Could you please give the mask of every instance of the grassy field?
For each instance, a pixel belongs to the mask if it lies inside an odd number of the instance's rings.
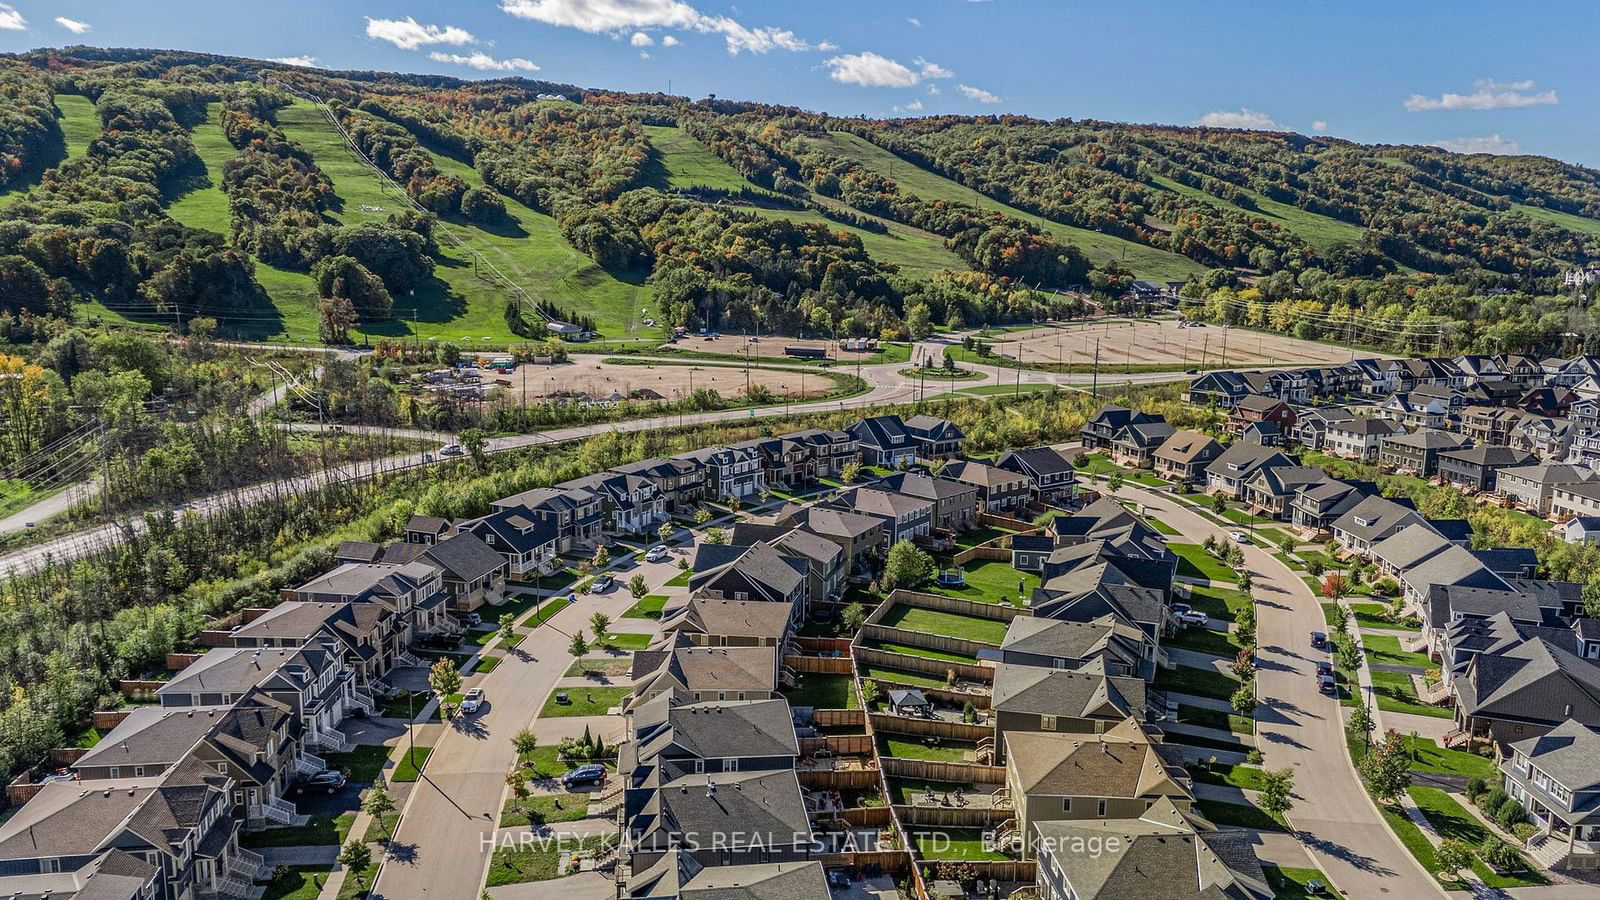
[[[838,222],[812,210],[786,210],[751,207],[749,211],[768,218],[780,218],[799,223],[824,224],[831,230],[852,233],[859,237],[868,254],[876,259],[898,265],[908,274],[924,277],[945,269],[964,270],[968,268],[960,258],[944,247],[939,238],[903,226],[893,225],[886,235],[867,231]]]
[[[998,211],[1039,225],[1061,241],[1078,245],[1092,263],[1122,262],[1140,278],[1167,280],[1184,279],[1202,272],[1205,267],[1185,257],[1105,234],[1052,221],[1005,204],[935,173],[908,162],[858,136],[842,132],[831,132],[827,139],[814,139],[820,149],[855,161],[873,171],[895,180],[902,189],[927,200],[966,203],[984,209]]]
[[[84,155],[91,140],[101,132],[101,124],[95,106],[88,98],[76,95],[57,94],[54,101],[64,142],[54,152],[43,156],[0,188],[0,208],[23,196],[40,182],[45,172],[65,161]]]
[[[1155,188],[1175,192],[1211,205],[1255,215],[1288,229],[1319,251],[1325,251],[1338,244],[1360,245],[1365,230],[1360,226],[1274,200],[1245,188],[1239,189],[1256,203],[1256,210],[1246,210],[1199,190],[1161,176],[1153,176],[1149,180]]]
[[[229,236],[231,218],[228,198],[221,188],[224,165],[238,153],[227,139],[218,123],[221,109],[221,102],[212,102],[206,106],[207,120],[191,128],[190,134],[200,162],[168,199],[167,211],[171,218],[189,227]]]
[[[1005,637],[1007,623],[997,620],[981,619],[969,616],[896,604],[881,620],[881,625],[948,637],[964,639],[997,645],[1001,644]]]
[[[1593,219],[1559,211],[1523,204],[1513,204],[1511,209],[1520,212],[1537,221],[1546,222],[1577,233],[1600,238],[1600,220]]]
[[[735,190],[755,187],[705,145],[675,126],[642,126],[655,152],[647,165],[646,182],[662,191],[679,191],[697,188]]]
[[[784,695],[792,706],[801,706],[825,709],[856,709],[860,706],[853,685],[853,679],[847,675],[833,675],[818,673],[807,673],[802,676],[799,687],[783,690]]]
[[[961,587],[943,586],[933,583],[923,586],[922,590],[935,594],[993,604],[1007,603],[1011,605],[1023,605],[1034,589],[1040,586],[1040,576],[1019,571],[1006,562],[993,560],[971,562],[961,568],[966,583]]]
[[[1212,581],[1233,582],[1237,577],[1235,572],[1207,552],[1200,545],[1180,542],[1169,542],[1168,547],[1179,559],[1177,574],[1195,578],[1204,578]]]
[[[621,703],[631,692],[631,688],[619,687],[604,687],[586,688],[564,688],[552,693],[542,707],[539,716],[549,718],[605,715],[608,709]],[[556,693],[566,693],[570,702],[566,704],[557,703]]]

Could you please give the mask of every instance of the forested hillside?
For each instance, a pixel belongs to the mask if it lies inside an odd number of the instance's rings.
[[[1464,156],[1429,147],[1368,146],[1291,134],[996,116],[871,121],[740,102],[626,94],[522,79],[469,83],[446,77],[322,71],[192,53],[71,48],[0,59],[0,325],[11,342],[29,342],[93,321],[166,327],[205,315],[226,335],[340,343],[364,334],[500,343],[542,333],[546,319],[576,320],[608,339],[659,339],[670,326],[880,336],[928,322],[958,327],[1132,307],[1123,294],[1134,279],[1184,281],[1189,313],[1313,337],[1429,335],[1442,349],[1516,349],[1550,353],[1587,338],[1589,298],[1566,293],[1561,273],[1600,256],[1600,172],[1537,157]]]

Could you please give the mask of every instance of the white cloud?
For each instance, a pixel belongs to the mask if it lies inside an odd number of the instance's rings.
[[[1521,153],[1520,145],[1516,140],[1504,137],[1498,133],[1485,136],[1433,140],[1432,145],[1457,153],[1472,153],[1506,155]]]
[[[919,29],[923,27],[922,22],[917,17],[907,17],[905,21],[913,27]]]
[[[642,31],[633,33],[630,39],[631,45],[635,47],[644,47],[653,45],[656,41],[648,34]]]
[[[305,55],[297,56],[274,58],[269,58],[269,61],[285,65],[309,68],[323,68],[316,57]]]
[[[1001,97],[988,91],[965,84],[958,84],[957,88],[959,92],[968,98],[984,104],[997,104],[1003,102]]]
[[[1323,132],[1327,130],[1328,125],[1326,120],[1314,120],[1311,126],[1313,131],[1318,132]]]
[[[431,60],[443,63],[466,66],[483,71],[522,71],[531,72],[538,71],[540,67],[527,59],[519,58],[497,59],[480,51],[475,51],[469,55],[453,54],[436,51],[429,54]]]
[[[59,16],[54,19],[56,24],[76,35],[80,35],[90,30],[92,26],[88,23],[63,16]]]
[[[665,47],[670,47],[677,46],[680,42],[677,38],[671,35],[662,36],[661,45]]]
[[[906,112],[917,112],[923,110],[923,104],[921,100],[914,100],[902,106],[898,105],[892,107],[892,111],[897,113]]]
[[[918,56],[913,62],[919,67],[919,76],[924,79],[947,79],[953,77],[953,72],[946,68]]]
[[[1242,107],[1236,111],[1216,111],[1208,113],[1197,120],[1196,125],[1219,128],[1259,130],[1284,130],[1268,114]]]
[[[21,31],[27,29],[27,22],[20,12],[8,5],[0,3],[0,30],[8,30]]]
[[[1404,101],[1404,108],[1409,111],[1454,110],[1485,110],[1519,108],[1541,105],[1555,105],[1560,102],[1554,89],[1529,94],[1536,85],[1531,79],[1513,82],[1500,82],[1484,79],[1475,82],[1475,90],[1468,94],[1447,92],[1435,98],[1415,93]]]
[[[501,0],[501,9],[509,15],[556,26],[575,28],[590,33],[611,33],[629,29],[667,28],[723,35],[729,54],[744,52],[763,53],[776,49],[797,52],[823,48],[826,44],[815,47],[788,30],[775,27],[750,28],[727,16],[705,14],[681,0]]]
[[[474,36],[465,30],[454,26],[422,25],[409,16],[403,20],[367,18],[366,35],[370,38],[387,41],[402,49],[413,50],[423,45],[444,44],[459,46],[476,42]]]
[[[640,50],[639,57],[642,60],[647,60],[651,58],[651,54],[647,51]]]
[[[931,96],[939,96],[941,92],[939,87],[935,84],[928,84],[926,88],[927,94]]]
[[[818,52],[832,52],[838,49],[838,45],[830,41],[825,40],[818,43],[815,48]]]
[[[909,87],[918,83],[920,77],[916,72],[897,61],[872,52],[865,52],[829,58],[824,64],[830,68],[830,78],[843,83],[875,87]]]

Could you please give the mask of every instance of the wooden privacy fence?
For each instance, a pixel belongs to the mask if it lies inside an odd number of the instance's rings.
[[[851,640],[847,638],[833,638],[797,636],[790,639],[796,648],[809,654],[836,651],[842,654],[848,654]]]
[[[910,867],[910,855],[904,851],[871,851],[867,852],[847,852],[821,855],[817,857],[825,868],[843,867],[848,868],[864,868],[876,866],[887,872],[906,872]]]
[[[912,607],[954,613],[984,619],[1007,622],[1019,616],[1032,615],[1030,610],[1010,605],[994,604],[906,590],[896,590],[890,594],[888,601],[866,619],[874,624],[882,619],[891,604],[898,603]]]
[[[880,787],[880,774],[876,768],[868,769],[823,770],[797,770],[798,781],[802,787],[814,790],[826,789],[833,790],[866,790]]]
[[[852,726],[865,727],[866,721],[865,711],[860,709],[815,709],[812,716],[811,724],[819,728],[830,727],[847,727]]]
[[[884,756],[879,758],[884,776],[892,777],[974,784],[988,784],[998,786],[1005,781],[1005,768],[964,762],[941,762]]]
[[[853,827],[864,828],[881,828],[888,827],[893,824],[893,818],[889,808],[885,806],[878,807],[857,807],[844,809],[841,813],[841,817]]]
[[[167,683],[160,680],[121,679],[117,683],[117,690],[126,697],[134,697],[145,694],[153,694]]]
[[[965,639],[933,634],[872,623],[863,626],[860,636],[862,640],[874,640],[905,645],[942,652],[962,655],[976,658],[981,651],[998,651],[998,645]]]
[[[931,659],[864,647],[858,647],[855,652],[858,662],[873,666],[883,666],[945,679],[952,670],[957,679],[977,683],[986,687],[993,682],[993,668],[981,665]]]
[[[957,567],[963,566],[974,560],[984,560],[1009,562],[1013,556],[1009,547],[1010,535],[1005,535],[990,542],[972,547],[954,554],[951,561],[952,566]],[[1000,546],[1000,542],[1004,542],[1004,546]]]
[[[995,736],[994,727],[936,719],[913,718],[882,713],[872,713],[872,719],[875,730],[888,733],[938,737],[944,739],[975,743]]]
[[[201,653],[168,653],[165,658],[165,668],[174,671],[181,671],[201,659],[205,655]]]
[[[872,738],[864,733],[857,735],[831,735],[820,737],[807,737],[799,739],[799,750],[803,756],[813,756],[820,750],[827,750],[838,756],[857,756],[870,755],[874,749]]]
[[[907,827],[990,828],[1015,816],[1014,810],[1007,808],[991,808],[897,805],[894,812]]]
[[[783,657],[783,665],[799,673],[807,673],[845,675],[852,675],[852,669],[848,656],[831,657],[803,656],[790,655]]]
[[[986,526],[1008,529],[1026,534],[1043,533],[1043,527],[1035,524],[990,511],[980,510],[978,516],[979,523]]]

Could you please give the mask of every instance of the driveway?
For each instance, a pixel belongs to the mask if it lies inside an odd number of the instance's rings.
[[[1267,768],[1293,767],[1295,771],[1296,802],[1289,818],[1316,864],[1348,898],[1374,898],[1386,895],[1414,900],[1444,896],[1444,892],[1391,834],[1348,762],[1338,702],[1319,693],[1314,680],[1314,659],[1307,640],[1311,631],[1327,629],[1321,606],[1302,580],[1271,555],[1254,546],[1244,547],[1245,562],[1255,574],[1253,592],[1258,604],[1258,693],[1263,704],[1257,713],[1257,735]],[[1208,535],[1221,534],[1226,530],[1202,518],[1170,496],[1125,485],[1117,495],[1143,503],[1148,512],[1179,531],[1184,540],[1199,543]]]

